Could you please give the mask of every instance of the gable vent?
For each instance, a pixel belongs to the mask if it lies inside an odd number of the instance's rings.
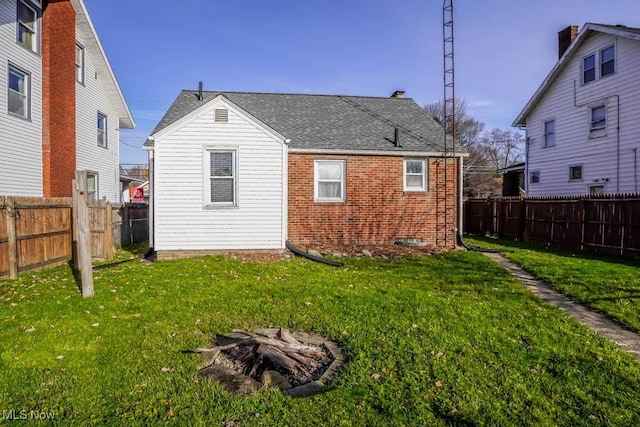
[[[215,109],[215,123],[227,123],[228,121],[228,110],[226,109]]]

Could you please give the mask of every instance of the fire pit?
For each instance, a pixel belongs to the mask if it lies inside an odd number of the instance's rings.
[[[335,343],[320,336],[297,331],[291,332],[286,329],[269,328],[254,331],[235,330],[230,334],[218,335],[214,347],[200,348],[193,351],[201,354],[202,365],[197,374],[200,377],[216,379],[226,390],[244,395],[265,387],[276,386],[294,397],[301,397],[316,393],[336,377],[339,371],[344,365],[344,352]]]

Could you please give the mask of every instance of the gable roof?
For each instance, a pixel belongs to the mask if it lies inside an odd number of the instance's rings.
[[[119,117],[119,128],[131,129],[135,127],[134,121],[122,92],[99,39],[90,17],[84,4],[83,0],[70,0],[76,13],[76,29],[83,39],[87,52],[93,53],[92,57],[99,75],[107,77],[102,80],[104,84],[104,88],[110,101]]]
[[[183,117],[215,99],[219,96],[223,96],[272,129],[290,140],[289,145],[293,149],[364,150],[389,151],[439,152],[443,150],[443,128],[410,98],[400,98],[324,95],[233,92],[203,91],[203,100],[198,100],[198,91],[183,89],[151,134],[151,140],[154,135],[175,123]],[[393,141],[396,127],[400,132],[400,147],[396,147]],[[148,140],[147,147],[152,144]]]
[[[526,118],[551,85],[560,74],[580,47],[589,36],[595,32],[603,33],[628,38],[635,40],[640,40],[640,28],[629,27],[621,25],[610,25],[594,23],[586,23],[580,31],[573,42],[552,69],[540,86],[512,124],[515,127],[526,127]]]

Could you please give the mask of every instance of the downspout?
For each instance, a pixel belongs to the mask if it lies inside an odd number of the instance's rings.
[[[459,156],[458,181],[459,181],[458,202],[458,233],[461,237],[464,231],[463,224],[463,164],[463,156]]]
[[[634,153],[634,192],[637,193],[638,193],[638,185],[637,166],[637,148],[633,148],[632,150]]]
[[[155,176],[155,164],[154,166],[155,158],[155,147],[148,149],[149,171],[149,207],[148,218],[149,240],[149,248],[148,253],[151,254],[154,252],[155,242],[155,229],[154,225],[155,221],[155,188],[154,184]],[[151,140],[153,138],[148,138]]]

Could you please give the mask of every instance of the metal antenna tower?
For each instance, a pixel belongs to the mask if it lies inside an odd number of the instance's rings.
[[[443,141],[443,157],[437,162],[436,185],[436,246],[448,247],[451,241],[455,242],[454,230],[455,226],[454,210],[456,203],[456,195],[455,184],[449,181],[455,176],[455,156],[456,122],[454,49],[454,29],[453,0],[443,0],[443,74],[444,78],[443,109],[443,126],[444,130]]]

